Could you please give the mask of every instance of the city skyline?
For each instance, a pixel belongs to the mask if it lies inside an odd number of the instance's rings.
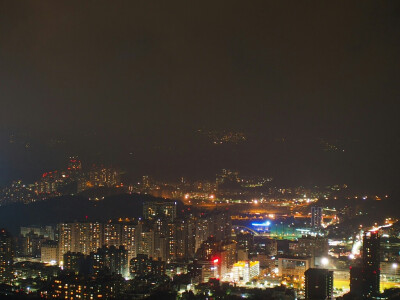
[[[400,1],[272,1],[264,0],[242,1],[134,1],[0,0],[0,299],[139,300],[229,300],[248,299],[323,300],[400,300],[400,154],[400,123],[398,119],[400,90]]]

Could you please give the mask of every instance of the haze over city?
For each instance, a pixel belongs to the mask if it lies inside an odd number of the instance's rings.
[[[250,1],[9,1],[0,1],[0,299],[153,299],[204,299],[214,295],[215,299],[309,299],[398,299],[400,292],[399,153],[400,1],[300,1],[296,2]]]
[[[60,168],[66,157],[78,155],[93,163],[99,160],[122,167],[133,174],[153,173],[164,178],[185,176],[209,178],[222,168],[237,168],[247,172],[277,177],[290,183],[311,184],[317,181],[351,183],[361,187],[392,188],[397,181],[399,139],[396,112],[399,79],[398,6],[396,2],[378,3],[374,2],[324,3],[319,2],[283,4],[256,1],[250,6],[237,1],[214,3],[206,2],[189,4],[181,1],[170,3],[117,2],[112,5],[107,3],[27,2],[3,2],[1,12],[1,93],[3,107],[1,111],[1,182],[5,183],[23,177],[32,178],[48,169]],[[246,143],[219,147],[203,144],[197,130],[246,133]],[[325,142],[341,151],[325,151]]]

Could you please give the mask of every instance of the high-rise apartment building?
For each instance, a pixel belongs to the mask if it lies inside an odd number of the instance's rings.
[[[363,286],[363,293],[362,293],[364,297],[375,296],[379,294],[380,288],[380,240],[379,233],[376,231],[365,232],[363,237],[362,260]]]
[[[326,269],[321,269],[311,268],[305,271],[305,300],[312,300],[333,299],[333,272]]]
[[[219,254],[219,258],[220,262],[219,266],[220,270],[220,277],[222,277],[231,270],[232,267],[235,262],[236,264],[237,258],[237,243],[234,241],[224,241],[221,245],[221,250]]]
[[[105,242],[104,239],[104,231],[103,224],[98,222],[76,222],[74,223],[63,223],[59,224],[59,242],[58,246],[59,256],[60,260],[67,251],[74,252],[78,252],[88,256],[92,252],[97,251],[98,248],[102,247]],[[114,233],[112,231],[110,234],[111,229],[106,232],[108,233],[107,238]],[[119,246],[120,244],[115,245]]]
[[[106,247],[108,246],[103,246],[95,252],[92,252],[90,255],[92,266],[94,273],[98,273],[105,270],[113,274],[120,274],[125,277],[129,276],[128,261],[128,253],[124,246],[119,246],[118,248],[114,246]]]
[[[311,207],[311,227],[315,229],[319,229],[322,227],[323,219],[323,212],[322,207],[313,207],[315,206]]]
[[[12,238],[10,234],[4,229],[0,229],[0,282],[9,282],[11,279],[12,273],[13,257],[12,242]]]

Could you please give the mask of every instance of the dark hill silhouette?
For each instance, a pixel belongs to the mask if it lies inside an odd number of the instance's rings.
[[[106,221],[110,219],[125,218],[137,218],[142,216],[143,201],[173,201],[140,194],[122,194],[106,197],[100,201],[89,201],[88,198],[80,196],[64,196],[33,203],[27,205],[18,203],[6,206],[0,207],[0,227],[6,228],[14,235],[19,233],[20,226],[37,225],[45,225],[56,224],[61,222],[91,220],[92,221]],[[178,201],[177,212],[181,210],[183,204]]]
[[[98,198],[101,199],[104,197],[115,195],[119,195],[127,192],[127,190],[124,190],[120,188],[114,187],[95,187],[81,192],[76,195],[81,196],[92,199]]]

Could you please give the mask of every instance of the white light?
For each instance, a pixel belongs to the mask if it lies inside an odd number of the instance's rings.
[[[397,269],[398,268],[398,264],[397,263],[393,263],[392,266],[393,269]]]
[[[325,257],[321,258],[321,263],[323,266],[327,266],[329,263],[329,259]]]

